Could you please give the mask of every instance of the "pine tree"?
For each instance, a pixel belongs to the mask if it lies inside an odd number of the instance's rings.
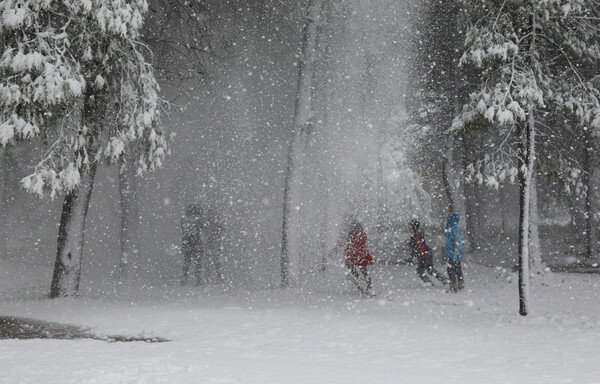
[[[491,0],[487,1],[463,0],[464,10],[471,23],[466,39],[466,49],[461,59],[461,65],[473,65],[481,75],[481,82],[455,122],[455,129],[465,129],[486,123],[504,127],[496,132],[506,138],[503,143],[515,137],[521,146],[517,152],[518,164],[507,172],[505,165],[498,166],[489,177],[495,178],[518,171],[520,191],[519,263],[519,285],[520,315],[527,315],[529,299],[529,247],[530,201],[533,175],[536,158],[536,133],[543,113],[563,113],[576,115],[582,127],[590,125],[596,129],[600,129],[599,90],[582,75],[580,65],[600,59],[600,34],[597,26],[598,14],[598,3],[591,0]],[[499,151],[506,149],[501,144]]]
[[[470,165],[482,159],[481,140],[472,132],[451,132],[450,128],[453,120],[463,103],[467,100],[472,76],[457,66],[461,56],[460,48],[464,39],[464,22],[461,17],[459,0],[425,0],[420,3],[412,42],[409,83],[410,95],[407,102],[411,123],[411,128],[419,137],[409,155],[412,169],[418,170],[420,174],[433,179],[439,179],[447,201],[447,211],[464,212],[468,251],[473,252],[479,248],[482,230],[481,226],[480,203],[483,188],[477,183],[460,177]],[[462,188],[458,188],[462,179]]]
[[[146,60],[147,49],[138,39],[147,9],[146,0],[78,0],[74,1],[8,0],[0,3],[0,33],[5,37],[0,62],[0,142],[4,146],[38,138],[44,144],[40,159],[33,172],[21,181],[25,189],[37,196],[65,194],[58,237],[57,255],[50,294],[51,297],[76,295],[79,287],[85,220],[93,187],[96,165],[103,161],[118,162],[130,148],[136,148],[138,155],[134,163],[138,174],[159,167],[167,154],[168,137],[158,125],[160,121],[161,100],[158,95],[159,88],[151,67]]]

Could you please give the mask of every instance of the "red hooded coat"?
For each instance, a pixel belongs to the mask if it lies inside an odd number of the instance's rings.
[[[367,237],[363,229],[359,224],[357,230],[350,234],[345,252],[346,256],[345,264],[349,267],[352,266],[366,266],[373,263],[373,259],[368,250],[366,245]]]

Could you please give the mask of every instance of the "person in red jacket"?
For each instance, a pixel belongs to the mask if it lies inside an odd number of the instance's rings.
[[[368,275],[367,266],[373,264],[373,259],[366,245],[367,239],[366,233],[358,220],[352,219],[349,225],[347,234],[342,234],[335,247],[330,254],[330,257],[338,252],[343,246],[345,253],[345,265],[349,268],[349,273],[357,279],[362,275],[367,283],[367,290],[371,291],[371,280]]]

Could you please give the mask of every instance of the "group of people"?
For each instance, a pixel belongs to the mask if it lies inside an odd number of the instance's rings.
[[[446,260],[448,277],[444,276],[434,268],[432,250],[428,245],[418,220],[411,220],[408,227],[410,234],[409,244],[411,255],[405,261],[411,263],[417,260],[417,273],[425,285],[433,285],[428,274],[434,277],[444,284],[449,284],[449,290],[455,292],[464,289],[464,281],[461,263],[464,253],[464,237],[459,226],[459,216],[457,212],[452,212],[447,215],[445,234],[445,242],[443,250],[443,256]],[[352,218],[348,226],[347,231],[343,231],[336,245],[328,256],[332,257],[343,249],[345,257],[345,264],[348,268],[348,275],[358,279],[366,280],[366,289],[370,292],[372,283],[367,270],[367,266],[373,264],[373,259],[367,248],[367,236],[359,220]]]
[[[194,267],[195,285],[201,285],[212,268],[218,280],[222,279],[220,257],[224,228],[219,216],[214,212],[195,203],[188,206],[181,220],[183,264],[181,284],[186,285],[189,278],[190,269]],[[459,223],[459,214],[451,211],[447,216],[443,257],[447,260],[447,278],[435,269],[433,261],[433,253],[427,242],[418,220],[410,220],[408,227],[410,235],[409,245],[411,253],[405,261],[411,263],[417,260],[417,273],[425,285],[433,285],[428,275],[432,276],[444,284],[449,284],[449,290],[455,292],[464,289],[464,281],[461,264],[464,252],[464,238]],[[332,257],[343,250],[345,258],[345,264],[348,269],[347,276],[354,279],[355,283],[361,281],[365,283],[364,290],[370,293],[372,282],[366,267],[373,263],[373,259],[367,247],[367,236],[363,227],[356,218],[352,218],[343,231],[335,247],[328,256]]]
[[[433,252],[426,242],[424,233],[420,228],[420,224],[418,220],[412,220],[409,224],[411,256],[406,261],[412,263],[416,258],[417,262],[417,274],[425,284],[431,285],[432,283],[427,274],[433,276],[444,284],[449,283],[449,287],[450,291],[455,292],[464,289],[464,280],[461,263],[464,253],[464,237],[459,226],[459,216],[457,212],[452,212],[447,215],[444,246],[442,254],[447,263],[447,269],[448,277],[443,276],[434,268],[433,261]]]
[[[195,285],[202,285],[205,277],[213,270],[217,279],[222,279],[220,258],[224,228],[220,218],[216,213],[209,209],[205,208],[201,204],[193,203],[186,208],[185,214],[181,220],[183,264],[183,270],[181,280],[181,285],[186,285],[189,277],[190,269],[194,267]]]

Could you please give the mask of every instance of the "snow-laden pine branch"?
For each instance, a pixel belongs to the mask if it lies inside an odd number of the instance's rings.
[[[139,173],[160,167],[168,153],[168,136],[160,125],[163,102],[158,95],[159,89],[152,67],[146,60],[147,48],[138,40],[148,6],[145,0],[88,0],[51,2],[43,0],[15,1],[8,0],[0,3],[0,32],[4,37],[0,67],[0,142],[4,146],[38,138],[47,144],[34,171],[21,182],[28,191],[40,196],[48,192],[52,197],[61,192],[69,192],[78,186],[81,175],[94,162],[106,161],[115,162],[122,158],[127,150],[135,146],[139,155],[135,165]],[[104,123],[93,125],[86,119],[86,104],[95,104],[96,111],[91,111],[91,116],[101,112],[104,116],[92,116]]]

